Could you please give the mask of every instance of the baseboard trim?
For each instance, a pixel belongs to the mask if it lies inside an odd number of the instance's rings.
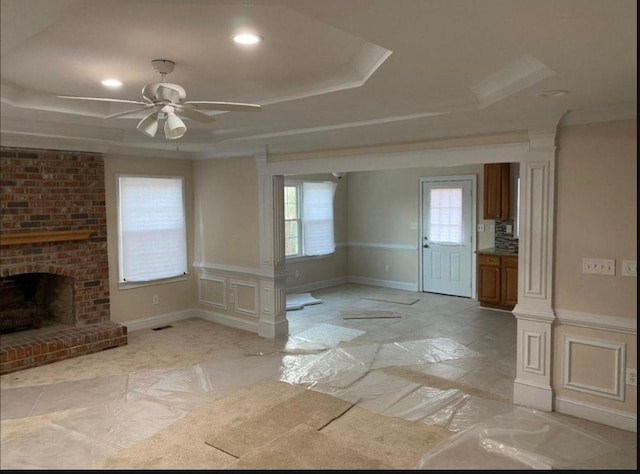
[[[134,331],[142,329],[147,329],[169,324],[173,322],[199,317],[196,310],[192,309],[169,313],[168,313],[130,321],[122,322],[118,322],[127,328],[127,331]]]
[[[251,321],[215,312],[202,309],[195,309],[196,317],[226,326],[251,332],[257,334],[259,333],[259,327],[258,320]]]
[[[580,418],[632,432],[637,432],[637,414],[624,412],[562,397],[555,397],[555,411]]]
[[[417,292],[418,288],[417,284],[413,283],[404,282],[388,280],[377,279],[355,276],[348,276],[348,282],[374,286],[404,290]]]
[[[348,282],[348,277],[340,277],[327,280],[324,280],[307,284],[296,286],[287,286],[287,293],[293,293],[308,292],[314,290],[340,285]]]
[[[553,408],[552,400],[553,395],[550,387],[544,387],[536,386],[526,383],[521,382],[516,379],[514,382],[513,393],[513,404],[524,406],[547,412],[551,412]]]
[[[226,326],[247,331],[258,334],[259,330],[258,321],[249,321],[231,316],[202,309],[196,308],[136,320],[118,323],[127,327],[127,331],[134,331],[144,329],[148,329],[165,325],[175,322],[193,318],[197,318],[217,323]]]

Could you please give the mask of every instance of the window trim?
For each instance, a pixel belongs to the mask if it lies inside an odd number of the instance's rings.
[[[115,185],[116,189],[115,196],[116,226],[117,254],[117,281],[119,290],[124,290],[158,285],[189,280],[190,276],[188,234],[187,224],[186,189],[186,177],[182,175],[138,174],[139,173],[117,173],[115,176]],[[185,264],[186,270],[183,274],[170,277],[157,278],[152,280],[131,282],[121,280],[122,262],[122,254],[123,256],[121,233],[122,226],[120,208],[120,178],[141,178],[174,179],[180,180],[181,185],[183,216],[183,227],[185,235],[186,253],[186,257]]]

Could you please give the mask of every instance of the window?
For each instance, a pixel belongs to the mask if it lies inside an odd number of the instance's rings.
[[[118,180],[118,214],[119,282],[143,282],[174,277],[186,274],[187,266],[186,234],[183,195],[183,179],[179,177],[154,177],[120,176]]]
[[[304,256],[317,256],[330,254],[335,251],[333,205],[336,183],[330,182],[290,181],[285,184],[285,256],[289,257]]]
[[[301,224],[299,202],[300,186],[297,184],[286,184],[284,188],[284,203],[285,209],[284,213],[285,223],[285,256],[297,256],[301,255]]]
[[[520,177],[518,177],[516,183],[516,210],[515,225],[514,238],[519,240],[520,228]]]
[[[450,243],[454,243],[458,244],[462,243],[462,188],[442,188],[440,189],[432,189],[430,197],[430,229],[432,242]]]

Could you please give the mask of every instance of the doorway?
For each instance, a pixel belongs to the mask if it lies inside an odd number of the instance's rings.
[[[431,177],[420,178],[420,262],[420,288],[422,292],[435,293],[472,298],[474,293],[474,277],[473,252],[474,246],[476,179],[474,175]]]

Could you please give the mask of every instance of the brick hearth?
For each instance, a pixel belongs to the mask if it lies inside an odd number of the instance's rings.
[[[98,154],[26,149],[2,148],[0,152],[1,165],[0,278],[30,273],[39,273],[63,276],[72,280],[71,323],[28,330],[23,334],[16,332],[0,336],[0,373],[3,374],[127,344],[126,328],[110,320],[104,169],[103,158]]]
[[[86,325],[79,327],[49,328],[34,330],[28,330],[21,333],[12,333],[2,336],[2,346],[0,350],[0,375],[38,366],[125,345],[127,344],[127,330],[124,326],[108,321],[108,322]]]

